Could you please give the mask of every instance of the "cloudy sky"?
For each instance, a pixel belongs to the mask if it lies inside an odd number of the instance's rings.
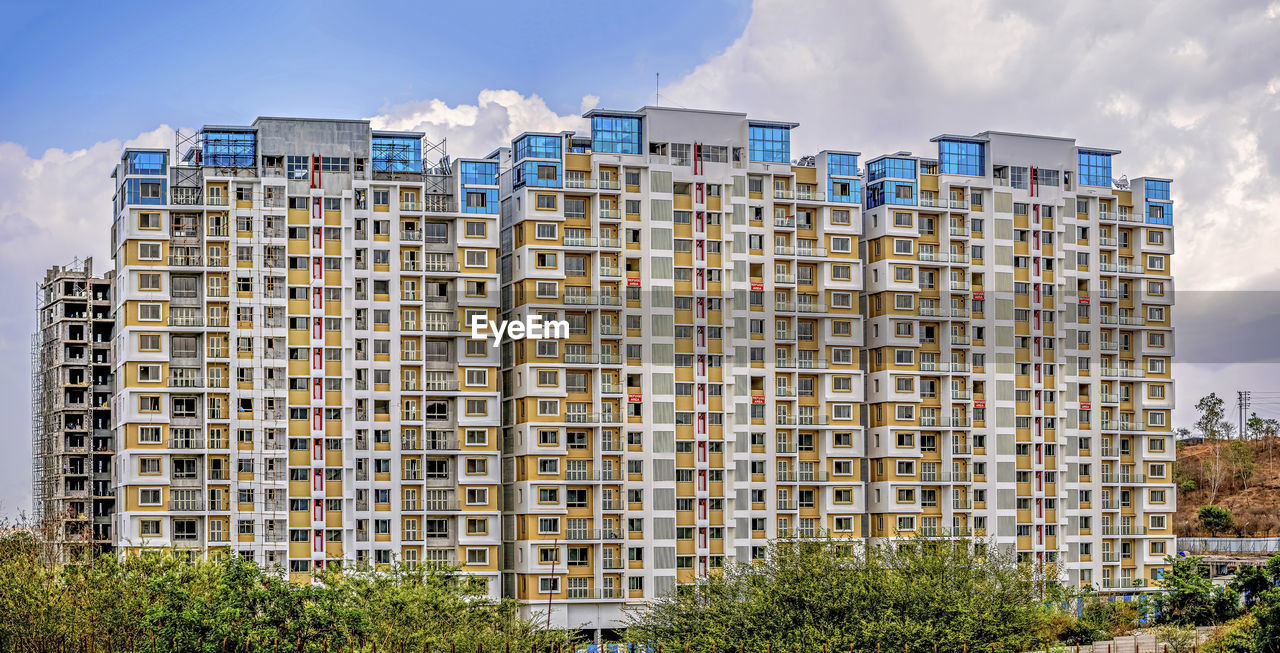
[[[555,14],[527,2],[473,13],[473,2],[429,9],[388,1],[361,17],[334,3],[256,3],[223,9],[240,20],[210,24],[201,6],[148,3],[51,8],[11,6],[0,33],[0,266],[0,370],[0,407],[8,427],[0,432],[0,515],[29,507],[29,350],[36,283],[45,267],[92,255],[99,270],[109,267],[110,169],[124,145],[171,146],[173,127],[250,123],[258,115],[370,118],[376,127],[420,130],[447,142],[451,154],[480,156],[524,130],[582,129],[581,112],[595,106],[629,110],[655,101],[655,73],[661,73],[661,104],[742,111],[759,117],[797,121],[792,150],[796,155],[830,147],[875,154],[906,149],[925,153],[934,134],[1006,130],[1075,137],[1080,144],[1122,150],[1114,174],[1174,177],[1178,338],[1176,426],[1192,422],[1194,400],[1212,390],[1234,399],[1236,390],[1280,391],[1280,151],[1280,1],[1207,2],[824,2],[715,0],[710,2],[557,2]],[[1257,402],[1259,415],[1280,417],[1280,404]]]

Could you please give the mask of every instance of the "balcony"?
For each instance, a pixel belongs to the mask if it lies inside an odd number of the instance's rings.
[[[1102,376],[1120,377],[1127,378],[1141,378],[1146,375],[1141,369],[1125,368],[1102,367],[1101,372]]]
[[[1105,473],[1100,475],[1102,484],[1142,484],[1146,482],[1145,475],[1132,473],[1126,474]]]
[[[588,599],[592,600],[613,599],[621,599],[623,596],[621,588],[573,588],[571,587],[566,590],[567,594],[566,599]]]
[[[565,541],[587,541],[610,540],[618,540],[622,539],[622,534],[620,530],[600,529],[583,529],[581,530],[570,530],[566,532]]]
[[[1102,262],[1100,265],[1100,270],[1105,273],[1138,274],[1143,274],[1145,270],[1143,266],[1129,263],[1120,263]]]
[[[622,476],[621,469],[570,469],[565,472],[567,481],[622,481]]]
[[[202,266],[202,258],[198,255],[171,255],[168,260],[168,265],[176,267],[198,267]]]
[[[1100,220],[1106,221],[1129,222],[1139,222],[1138,218],[1136,215],[1128,213],[1119,213],[1111,211],[1100,211],[1099,216]]]
[[[774,199],[795,199],[796,195],[794,191],[790,189],[774,189]]]
[[[1138,525],[1102,525],[1102,535],[1107,536],[1116,536],[1145,535],[1147,531],[1146,527]]]
[[[423,331],[431,333],[441,333],[456,332],[458,329],[458,324],[456,320],[441,321],[439,320],[432,320],[423,324]]]
[[[1123,431],[1140,432],[1144,430],[1144,424],[1140,422],[1124,421],[1108,420],[1102,420],[1102,430]]]

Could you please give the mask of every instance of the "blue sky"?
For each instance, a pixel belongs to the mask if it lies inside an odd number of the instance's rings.
[[[615,2],[579,1],[500,4],[491,2],[375,2],[356,12],[349,3],[322,2],[130,3],[8,3],[0,29],[0,70],[6,71],[0,101],[0,140],[20,143],[33,152],[51,147],[71,148],[145,131],[160,125],[243,124],[260,115],[366,117],[387,106],[433,97],[453,104],[474,99],[480,88],[511,89],[543,97],[559,113],[575,111],[584,92],[600,96],[606,105],[629,109],[652,101],[655,71],[673,81],[724,48],[742,33],[750,14],[750,4],[741,0]]]
[[[0,27],[0,293],[0,412],[8,425],[0,439],[0,518],[29,508],[29,339],[35,323],[34,290],[44,268],[93,255],[97,272],[109,269],[110,171],[124,146],[171,147],[174,127],[247,123],[261,115],[370,119],[377,128],[422,131],[458,156],[481,156],[523,131],[581,129],[583,106],[631,109],[654,102],[654,72],[662,72],[662,104],[746,112],[757,117],[800,122],[791,142],[796,157],[826,148],[857,150],[868,156],[905,149],[926,153],[935,134],[1003,130],[1073,137],[1082,145],[1120,149],[1115,175],[1172,177],[1177,223],[1173,270],[1177,292],[1176,427],[1192,423],[1195,400],[1211,391],[1232,399],[1237,389],[1280,392],[1280,346],[1271,335],[1280,319],[1280,219],[1280,68],[1280,0],[1078,0],[1067,3],[1028,3],[1021,0],[916,0],[896,3],[867,0],[753,0],[614,2],[293,3],[19,3],[9,0]],[[1262,416],[1280,417],[1280,407],[1259,405]]]

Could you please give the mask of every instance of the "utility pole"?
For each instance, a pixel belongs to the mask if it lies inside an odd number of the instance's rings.
[[[1251,398],[1251,391],[1238,391],[1239,425],[1239,438],[1245,441],[1245,419]]]

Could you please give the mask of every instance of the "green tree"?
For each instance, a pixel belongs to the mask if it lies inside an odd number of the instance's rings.
[[[1251,607],[1259,600],[1262,594],[1273,586],[1273,581],[1267,577],[1267,573],[1263,568],[1252,566],[1242,566],[1238,570],[1230,586],[1232,590],[1244,597],[1246,607]]]
[[[60,565],[40,539],[24,533],[0,539],[0,651],[56,652],[90,650],[146,653],[243,651],[249,653],[273,651],[296,653],[345,650],[351,652],[458,648],[463,651],[545,649],[570,643],[564,631],[545,631],[537,620],[520,618],[515,601],[487,599],[464,575],[451,568],[390,566],[376,571],[367,568],[325,569],[316,583],[290,584],[281,569],[265,570],[237,556],[191,561],[167,551],[147,551],[118,558],[111,555],[80,559],[77,564]]]
[[[1212,505],[1201,506],[1197,514],[1199,520],[1203,528],[1209,532],[1211,537],[1216,537],[1217,533],[1226,531],[1230,529],[1234,526],[1234,520],[1230,511],[1224,508]]]
[[[1165,560],[1167,567],[1161,581],[1163,591],[1156,595],[1156,606],[1161,623],[1201,626],[1214,625],[1235,616],[1237,609],[1237,596],[1234,591],[1213,584],[1209,577],[1209,569],[1198,556],[1183,557],[1167,556]]]
[[[1155,636],[1158,643],[1165,644],[1171,653],[1187,653],[1193,650],[1193,647],[1197,640],[1197,634],[1194,627],[1170,623],[1164,623],[1155,628]]]
[[[1197,401],[1196,408],[1201,414],[1194,425],[1212,449],[1212,456],[1205,461],[1205,469],[1206,483],[1210,492],[1209,502],[1214,503],[1224,475],[1220,441],[1230,436],[1231,424],[1225,419],[1224,402],[1215,392]]]
[[[838,651],[853,646],[860,650],[902,650],[903,646],[935,641],[943,651],[992,645],[1003,650],[1027,650],[1046,641],[1049,611],[1038,599],[1043,596],[1031,565],[1020,564],[1008,553],[975,541],[918,539],[893,546],[852,544],[835,540],[810,540],[774,543],[757,564],[736,564],[673,595],[655,601],[629,614],[628,638],[633,642],[677,644],[708,651],[713,644],[726,651],[741,645],[758,652],[768,646],[820,650],[825,644]]]
[[[1245,442],[1241,440],[1233,440],[1225,449],[1226,466],[1229,473],[1241,483],[1242,489],[1247,489],[1248,482],[1255,472],[1256,466],[1252,448]]]

